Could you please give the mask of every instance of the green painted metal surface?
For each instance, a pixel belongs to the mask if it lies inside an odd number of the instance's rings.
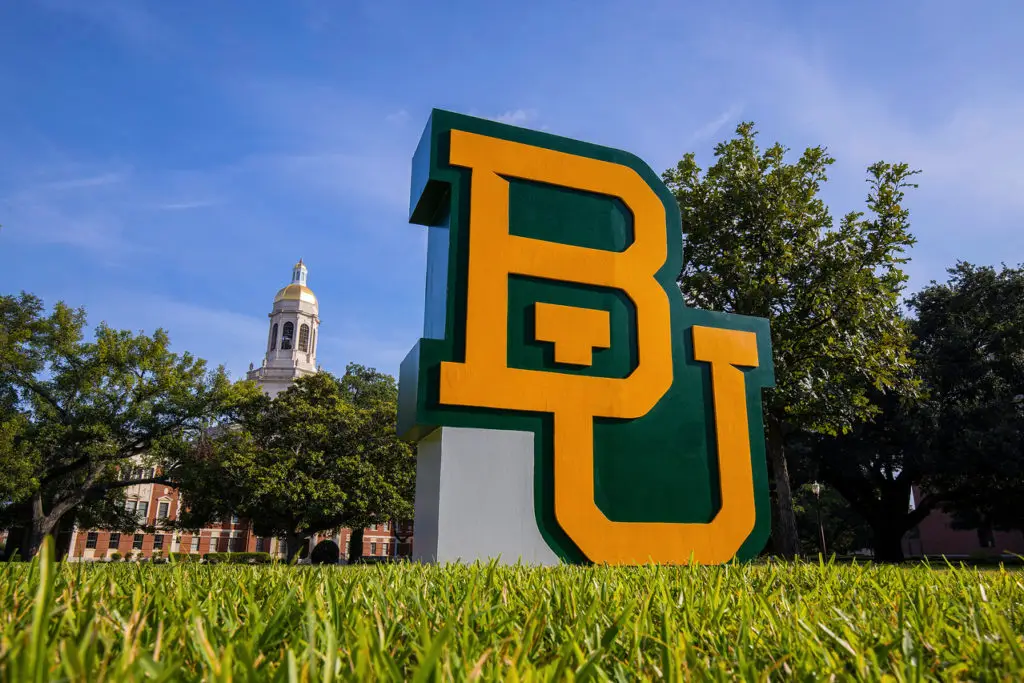
[[[566,561],[583,563],[586,559],[558,525],[553,510],[552,419],[547,415],[442,405],[438,401],[439,363],[464,360],[464,348],[470,171],[447,165],[449,131],[457,129],[630,166],[654,189],[666,207],[668,258],[656,277],[670,297],[675,375],[670,389],[649,414],[636,420],[595,419],[595,502],[610,520],[630,522],[708,522],[720,507],[709,365],[693,361],[690,328],[695,325],[755,332],[761,366],[746,371],[747,403],[757,514],[756,526],[736,556],[740,560],[752,558],[762,549],[771,528],[760,391],[774,383],[768,322],[763,319],[686,308],[674,282],[681,268],[681,224],[676,201],[654,172],[641,159],[623,151],[434,109],[414,157],[409,221],[429,227],[424,336],[404,360],[400,374],[399,434],[415,442],[440,425],[532,431],[536,436],[536,515],[539,529],[554,550]],[[510,277],[508,367],[624,378],[637,366],[635,309],[623,292],[580,284],[516,276]],[[509,232],[530,238],[613,251],[623,251],[633,241],[632,213],[617,199],[510,178]],[[580,368],[554,364],[553,345],[534,340],[532,307],[541,301],[610,311],[612,347],[594,351],[592,366]]]

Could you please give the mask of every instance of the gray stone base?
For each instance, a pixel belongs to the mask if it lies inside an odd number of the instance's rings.
[[[534,435],[529,432],[467,428],[440,427],[418,444],[415,504],[415,531],[413,560],[423,562],[487,562],[498,557],[500,564],[558,565],[560,561],[541,535],[536,522],[534,507]]]

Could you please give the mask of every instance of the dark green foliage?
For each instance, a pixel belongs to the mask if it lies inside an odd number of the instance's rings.
[[[19,296],[0,296],[0,526],[17,527],[21,532],[15,542],[26,556],[32,556],[45,536],[74,522],[118,528],[132,523],[115,503],[123,488],[142,481],[121,475],[135,457],[146,455],[165,470],[159,481],[171,481],[176,464],[170,455],[228,408],[232,389],[222,369],[209,373],[203,360],[170,352],[168,336],[160,329],[151,336],[112,329],[101,323],[92,342],[84,339],[85,313],[58,302],[49,315],[38,298],[24,292]]]
[[[1024,414],[1024,269],[1004,267],[999,270],[961,262],[950,269],[947,283],[933,283],[914,296],[910,304],[918,315],[913,325],[919,340],[918,362],[930,395],[920,408],[923,437],[935,460],[927,484],[935,501],[955,515],[960,526],[1024,530]]]
[[[340,527],[360,527],[381,519],[411,519],[416,460],[408,445],[399,440],[395,432],[397,389],[393,378],[353,364],[341,380],[323,371],[300,379],[273,400],[261,394],[252,394],[239,401],[233,427],[209,438],[192,455],[191,464],[183,474],[182,485],[189,508],[179,524],[192,530],[233,512],[252,520],[257,535],[287,539],[289,560],[297,554],[312,533]]]
[[[317,543],[310,554],[310,562],[317,565],[324,564],[336,565],[339,561],[340,555],[340,550],[337,544],[333,540],[326,539]]]
[[[848,212],[837,225],[818,194],[833,160],[822,147],[809,148],[792,164],[784,159],[788,150],[778,143],[761,151],[752,122],[739,125],[734,138],[715,147],[716,162],[705,172],[698,167],[693,154],[688,154],[662,177],[679,202],[684,235],[683,267],[678,283],[688,306],[769,318],[777,384],[764,400],[767,451],[775,482],[776,514],[772,538],[777,551],[789,557],[799,550],[784,445],[787,432],[804,429],[825,433],[841,433],[878,411],[867,394],[872,387],[914,390],[909,378],[908,329],[898,313],[899,298],[905,283],[905,250],[914,243],[903,199],[914,173],[904,164],[877,163],[868,168],[868,214]]]
[[[202,556],[204,561],[211,564],[267,564],[273,561],[270,553],[260,552],[214,552],[212,553],[206,553]]]
[[[951,269],[948,283],[932,283],[908,301],[916,317],[908,319],[915,338],[911,349],[922,391],[912,395],[871,390],[869,396],[880,412],[844,435],[832,436],[807,434],[798,439],[823,481],[838,490],[871,527],[876,559],[902,560],[901,538],[938,506],[952,511],[960,528],[1024,529],[1024,514],[1019,503],[1024,497],[1024,271],[1006,268],[1001,271],[962,263]],[[907,507],[913,485],[921,488],[914,511]]]

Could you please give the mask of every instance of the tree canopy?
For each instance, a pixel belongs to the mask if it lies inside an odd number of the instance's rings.
[[[900,294],[905,284],[905,250],[914,243],[903,195],[914,173],[906,164],[879,162],[868,168],[867,212],[848,212],[837,225],[818,194],[833,160],[822,147],[807,148],[795,162],[786,161],[787,148],[777,143],[761,151],[752,122],[739,125],[732,139],[715,146],[715,162],[704,172],[690,153],[662,176],[680,206],[684,236],[683,266],[678,281],[687,306],[764,317],[770,319],[777,386],[764,396],[767,447],[774,484],[773,544],[777,553],[793,557],[799,549],[784,443],[787,433],[798,428],[839,434],[876,412],[868,393],[871,388],[909,387],[908,329],[898,312]]]
[[[1020,269],[980,267],[961,262],[951,269],[947,283],[932,283],[910,298],[913,365],[922,390],[911,396],[873,391],[870,398],[880,411],[848,433],[836,436],[801,434],[821,478],[837,489],[871,527],[876,558],[885,562],[903,559],[902,536],[938,507],[953,513],[961,527],[989,529],[1024,529],[1024,518],[1019,503],[1024,497],[1024,273]],[[909,505],[912,487],[918,490],[913,510]]]
[[[931,396],[924,406],[928,413],[929,446],[936,460],[933,475],[927,483],[930,497],[969,526],[1024,530],[1024,512],[1020,503],[1024,498],[1024,269],[1004,267],[999,270],[960,262],[950,269],[947,283],[932,283],[910,299],[917,316],[913,327],[919,340],[919,364]]]
[[[123,476],[133,458],[145,456],[156,461],[177,442],[190,439],[229,408],[233,389],[222,369],[209,372],[203,360],[170,352],[168,335],[160,329],[151,336],[116,330],[101,323],[91,341],[84,339],[85,312],[58,302],[48,315],[39,297],[26,293],[0,296],[0,464],[0,526],[20,527],[25,538],[13,540],[24,556],[33,556],[45,536],[52,533],[68,515],[81,515],[92,522],[125,523],[125,519],[108,502],[126,487],[148,481],[167,481],[175,463],[161,462],[168,474],[146,480]]]
[[[340,527],[359,527],[384,520],[411,520],[416,461],[409,447],[398,439],[395,430],[397,389],[394,378],[353,363],[341,379],[323,371],[301,378],[273,399],[262,395],[250,395],[241,405],[232,427],[206,439],[180,481],[187,506],[180,524],[191,529],[233,512],[252,520],[257,535],[287,538],[289,558],[297,552],[301,542],[313,533]]]

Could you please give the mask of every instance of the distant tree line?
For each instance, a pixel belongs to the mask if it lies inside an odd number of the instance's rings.
[[[138,484],[161,483],[179,487],[185,502],[184,515],[167,528],[194,529],[235,514],[250,518],[258,535],[286,538],[290,558],[312,534],[337,527],[412,519],[414,456],[394,432],[397,390],[394,378],[353,363],[340,379],[324,371],[302,378],[272,401],[250,381],[230,382],[223,368],[210,371],[203,360],[170,351],[168,336],[160,329],[151,336],[98,326],[93,339],[85,339],[85,311],[57,303],[49,313],[35,295],[24,294],[0,296],[0,529],[10,530],[5,553],[33,557],[48,534],[65,539],[73,525],[132,533],[140,521],[125,508],[125,489]]]

